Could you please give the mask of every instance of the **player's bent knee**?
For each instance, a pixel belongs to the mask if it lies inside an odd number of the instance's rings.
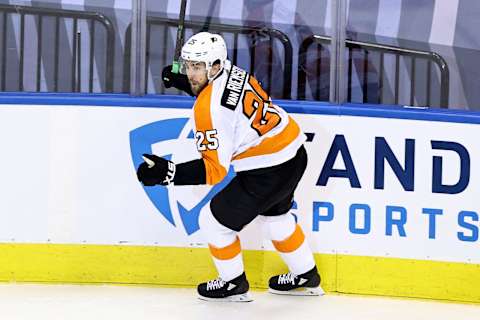
[[[200,229],[208,243],[213,245],[217,247],[225,247],[231,244],[236,241],[236,237],[237,233],[233,230],[229,229],[218,222],[211,212],[209,203],[200,211],[199,221],[199,225]]]
[[[276,241],[285,239],[291,235],[296,229],[296,224],[295,219],[292,214],[288,213],[282,215],[276,216],[261,216],[260,220],[262,223],[263,230],[267,238],[271,240],[276,240]]]

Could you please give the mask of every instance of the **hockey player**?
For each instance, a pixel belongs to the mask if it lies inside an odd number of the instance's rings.
[[[167,67],[162,74],[166,87],[174,86],[196,96],[192,117],[197,148],[202,158],[183,163],[177,164],[154,155],[144,155],[145,162],[140,165],[137,172],[138,178],[145,186],[174,184],[178,185],[217,184],[226,176],[230,165],[234,167],[236,175],[226,187],[217,194],[202,210],[199,217],[199,225],[208,245],[220,278],[197,285],[200,299],[211,300],[250,301],[248,293],[249,285],[244,270],[240,241],[237,233],[258,216],[264,227],[266,234],[289,268],[290,273],[274,276],[269,281],[269,291],[280,294],[317,295],[321,293],[320,279],[313,256],[302,230],[290,212],[294,192],[305,170],[307,163],[307,155],[303,144],[306,139],[296,122],[281,108],[273,104],[269,96],[253,76],[227,60],[227,50],[224,40],[220,35],[203,32],[193,35],[184,45],[181,52],[185,75],[172,74]]]

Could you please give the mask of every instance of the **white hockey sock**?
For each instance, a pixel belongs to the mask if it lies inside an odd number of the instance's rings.
[[[300,225],[296,224],[293,215],[288,213],[280,216],[268,217],[262,217],[262,219],[267,235],[282,258],[287,265],[290,271],[295,274],[302,274],[310,270],[315,266],[315,262],[313,256]]]
[[[220,277],[225,281],[229,281],[239,276],[244,272],[244,268],[241,250],[240,240],[237,235],[237,232],[224,226],[217,221],[209,209],[209,204],[207,204],[202,211],[199,218],[199,226],[207,242],[215,265]]]
[[[209,245],[210,251],[214,262],[220,277],[225,281],[229,281],[241,275],[244,271],[243,259],[242,258],[240,242],[238,236],[235,241],[230,245],[226,247],[220,248],[216,247],[210,243]]]

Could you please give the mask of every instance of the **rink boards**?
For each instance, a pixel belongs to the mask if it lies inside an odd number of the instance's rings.
[[[0,130],[2,138],[0,224],[0,279],[6,281],[28,281],[134,283],[178,285],[192,285],[216,275],[206,246],[198,229],[198,214],[216,192],[232,178],[233,171],[219,187],[144,187],[136,180],[135,168],[140,162],[142,153],[154,153],[181,162],[198,157],[189,120],[192,99],[183,97],[159,97],[131,98],[121,95],[80,96],[76,95],[8,95],[2,95],[0,110]],[[320,103],[278,101],[292,114],[308,137],[307,148],[309,164],[295,196],[295,213],[316,255],[325,290],[351,293],[392,295],[480,302],[479,204],[475,197],[480,186],[478,137],[480,133],[479,114],[456,111],[378,106],[345,105],[341,107]],[[248,277],[254,287],[265,288],[269,275],[286,270],[271,244],[261,238],[261,226],[255,221],[240,234]]]

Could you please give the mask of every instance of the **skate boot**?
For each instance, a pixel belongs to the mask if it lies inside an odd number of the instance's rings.
[[[249,284],[246,278],[245,273],[243,273],[236,278],[229,281],[225,281],[220,278],[215,279],[198,285],[197,289],[200,299],[204,300],[213,301],[249,302],[253,300],[248,293],[249,288]]]
[[[292,273],[283,274],[272,277],[269,281],[269,292],[276,294],[289,295],[309,296],[310,295],[316,296],[325,294],[320,285],[321,280],[317,270],[316,266],[309,271],[305,273],[300,275],[296,275]]]

